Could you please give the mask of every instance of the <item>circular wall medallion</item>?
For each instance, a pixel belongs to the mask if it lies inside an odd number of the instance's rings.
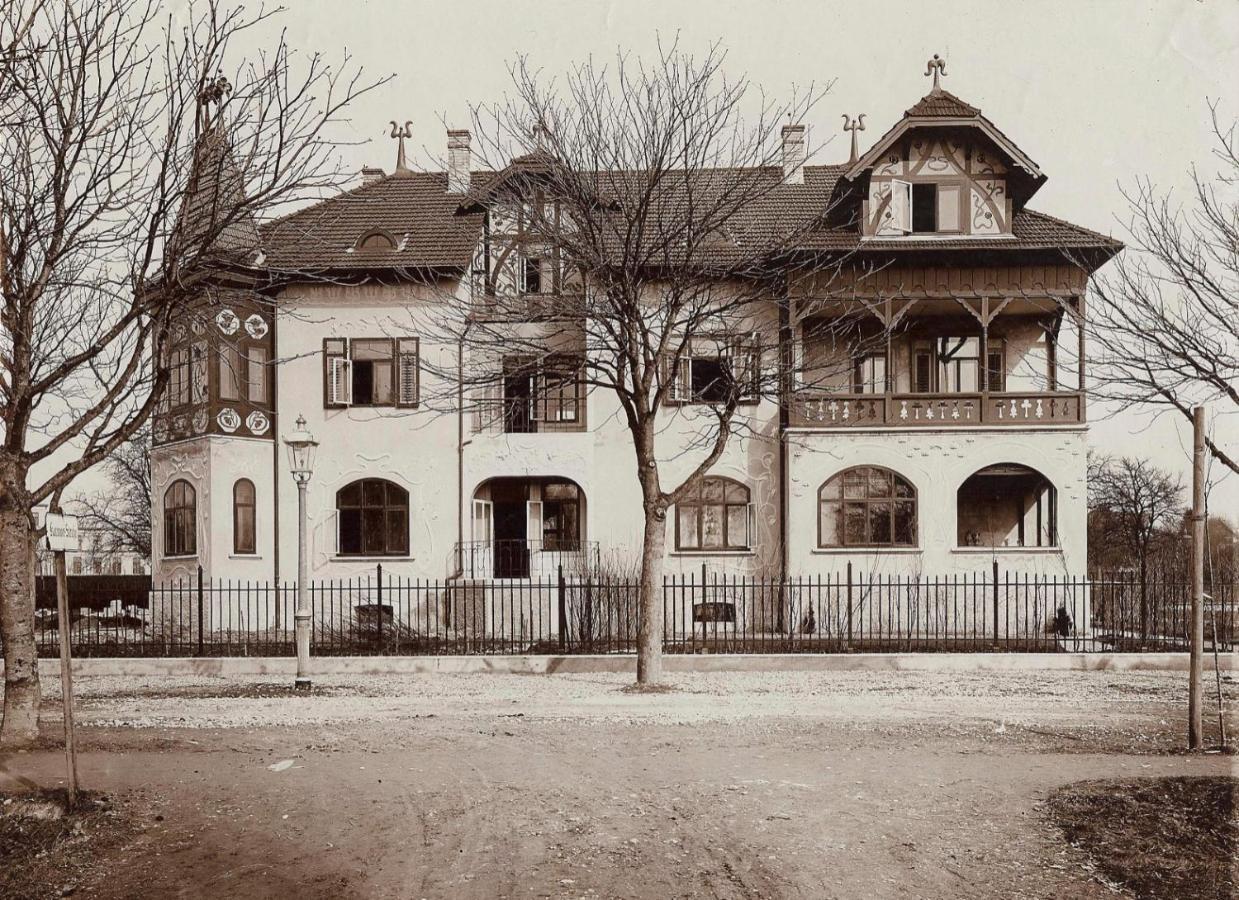
[[[241,418],[233,408],[225,408],[220,411],[217,417],[217,422],[220,428],[228,433],[233,433],[241,426]]]
[[[268,325],[261,315],[254,313],[245,320],[245,329],[251,338],[256,339],[260,339],[266,335],[268,331]]]
[[[233,310],[225,308],[218,313],[215,318],[216,325],[223,334],[230,335],[235,334],[240,326],[240,320]]]
[[[261,435],[266,433],[270,426],[269,419],[261,412],[255,411],[250,413],[246,420],[246,425],[250,432],[256,435]]]

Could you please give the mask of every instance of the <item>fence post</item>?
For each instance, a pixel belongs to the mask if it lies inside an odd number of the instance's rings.
[[[197,571],[197,607],[198,645],[197,656],[204,656],[204,598],[203,567],[198,564]]]
[[[566,650],[568,631],[567,627],[566,594],[566,584],[563,572],[563,566],[561,562],[557,567],[557,597],[559,647],[561,652]],[[587,594],[587,603],[591,600]]]
[[[383,603],[383,573],[381,563],[376,564],[377,574],[377,601],[378,637],[379,651],[382,652],[383,646],[383,618],[384,614]]]
[[[702,648],[704,652],[708,635],[707,634],[707,615],[706,610],[711,609],[710,615],[714,615],[713,608],[707,605],[709,601],[706,587],[707,569],[706,563],[703,561],[701,567],[701,606],[703,613],[701,622],[702,634]],[[690,611],[692,604],[690,600]]]
[[[993,628],[994,640],[996,648],[999,642],[999,567],[996,558],[992,564],[993,586]]]
[[[850,649],[853,639],[853,564],[849,561],[846,568],[847,576],[846,596],[847,612],[847,635],[848,649]]]

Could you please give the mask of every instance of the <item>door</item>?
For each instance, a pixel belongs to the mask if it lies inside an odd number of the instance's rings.
[[[529,578],[529,558],[527,546],[527,505],[523,500],[519,502],[511,501],[495,501],[494,506],[494,578]]]

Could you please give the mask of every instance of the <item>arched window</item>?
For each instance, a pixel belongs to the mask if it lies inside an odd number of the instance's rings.
[[[719,477],[707,477],[699,480],[696,489],[676,504],[676,550],[749,550],[752,546],[752,511],[749,488],[730,479]]]
[[[241,479],[234,483],[233,494],[233,553],[238,554],[254,554],[256,550],[256,534],[255,521],[256,517],[255,488],[253,482],[248,479]]]
[[[1057,547],[1056,506],[1056,492],[1054,487],[1041,473],[1024,465],[1005,463],[985,467],[966,479],[957,491],[957,539],[959,547]]]
[[[825,548],[852,547],[909,547],[917,545],[917,493],[909,481],[889,469],[871,466],[860,466],[840,472],[823,484],[819,491],[819,523],[818,546]]]
[[[336,500],[338,523],[338,553],[342,556],[407,556],[409,551],[408,511],[408,493],[396,484],[380,479],[363,479],[350,484],[338,491]]]
[[[396,248],[396,241],[387,233],[380,230],[376,230],[363,235],[359,240],[357,244],[357,249],[362,251],[393,250]]]
[[[167,489],[164,499],[164,556],[188,556],[196,554],[196,494],[194,489],[186,480],[176,480]]]

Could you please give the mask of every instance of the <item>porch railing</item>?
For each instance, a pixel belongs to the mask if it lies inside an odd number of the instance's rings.
[[[532,579],[545,581],[553,579],[561,569],[571,578],[581,577],[588,573],[596,573],[599,566],[599,547],[597,543],[571,539],[545,540],[501,539],[490,541],[477,541],[457,543],[455,550],[457,570],[464,579]]]
[[[943,427],[979,425],[1024,427],[1046,425],[1064,425],[1081,424],[1084,420],[1084,395],[1080,392],[922,393],[863,394],[836,393],[808,390],[797,392],[793,398],[790,420],[792,427],[821,428],[872,427]]]

